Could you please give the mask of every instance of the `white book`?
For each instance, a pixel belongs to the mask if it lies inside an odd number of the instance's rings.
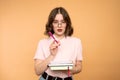
[[[67,62],[65,61],[63,62],[52,62],[47,66],[49,66],[51,70],[68,70],[68,67],[70,71],[73,67],[73,63],[72,62],[68,62],[67,60]]]
[[[54,66],[50,66],[50,69],[53,70],[68,70],[68,67],[69,67],[69,71],[70,70],[74,67],[72,66]]]

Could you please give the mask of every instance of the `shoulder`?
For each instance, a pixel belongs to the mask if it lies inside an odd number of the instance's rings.
[[[70,36],[72,37],[67,37],[67,39],[75,42],[81,42],[81,39],[80,38],[74,37]]]
[[[44,44],[48,42],[49,40],[49,38],[45,38],[38,41],[40,42],[37,43],[41,44]]]

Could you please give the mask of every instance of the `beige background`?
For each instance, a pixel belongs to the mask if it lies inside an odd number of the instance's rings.
[[[35,75],[34,68],[34,62],[33,57],[35,53],[37,45],[39,40],[47,36],[43,35],[47,18],[51,9],[52,9],[57,6],[62,6],[66,8],[69,13],[71,17],[74,28],[74,35],[82,40],[83,48],[83,69],[81,73],[74,76],[75,80],[120,80],[120,41],[120,8],[120,0],[0,0],[0,80],[38,80],[38,76]]]

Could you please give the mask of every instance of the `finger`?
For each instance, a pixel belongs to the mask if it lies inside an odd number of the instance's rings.
[[[60,44],[60,42],[56,43],[54,40],[52,43],[53,45],[58,47]]]
[[[53,41],[50,46],[50,49],[58,48],[59,45],[60,47],[60,42],[56,43],[57,42]]]
[[[55,44],[55,40],[51,43],[54,44]]]
[[[60,45],[60,41],[59,40],[57,44],[58,44],[59,47]]]
[[[51,46],[50,49],[52,50],[57,48],[57,46]]]
[[[57,44],[53,44],[49,47],[51,50],[54,49],[58,48]]]

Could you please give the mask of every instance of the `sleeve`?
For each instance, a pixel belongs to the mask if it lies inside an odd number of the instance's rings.
[[[77,44],[76,49],[76,51],[77,55],[76,60],[81,60],[82,61],[83,60],[82,53],[82,44],[80,39],[79,39],[75,42],[77,42],[76,46]]]
[[[36,52],[34,58],[35,59],[39,59],[43,60],[45,58],[44,55],[43,48],[43,44],[42,46],[43,42],[41,41],[39,41]]]

